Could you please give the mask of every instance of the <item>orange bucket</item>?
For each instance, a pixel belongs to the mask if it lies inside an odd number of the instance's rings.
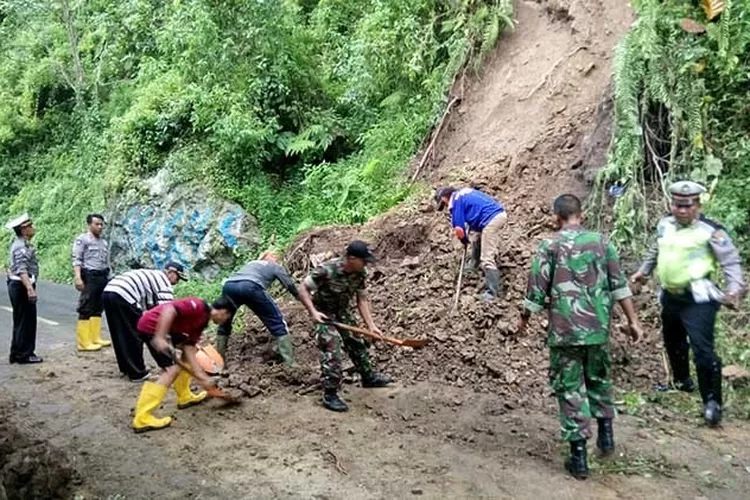
[[[208,344],[198,348],[196,356],[198,363],[205,372],[210,375],[216,375],[220,373],[224,366],[224,361],[221,356],[212,345]]]

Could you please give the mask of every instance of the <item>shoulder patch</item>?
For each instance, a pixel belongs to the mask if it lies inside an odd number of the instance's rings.
[[[716,243],[718,245],[723,247],[728,245],[730,241],[728,234],[723,230],[717,230],[712,234],[712,238]]]

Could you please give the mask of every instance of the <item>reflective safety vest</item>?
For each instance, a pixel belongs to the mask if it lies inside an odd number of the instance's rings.
[[[709,242],[716,228],[702,220],[696,220],[689,226],[685,227],[680,225],[674,217],[667,217],[661,221],[657,227],[658,256],[657,261],[657,276],[663,288],[677,290],[681,290],[687,287],[691,281],[707,278],[716,268],[716,260],[710,247]]]

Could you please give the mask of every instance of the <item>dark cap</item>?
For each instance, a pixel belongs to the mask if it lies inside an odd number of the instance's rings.
[[[437,211],[442,211],[445,207],[446,203],[441,199],[444,197],[449,197],[455,192],[455,188],[451,187],[444,187],[436,189],[435,195],[435,200],[437,207]]]
[[[185,273],[184,267],[182,264],[172,261],[171,261],[165,265],[165,271],[172,271],[176,273],[179,279],[184,281],[188,281],[187,275]]]
[[[363,259],[364,260],[369,263],[375,262],[376,258],[369,249],[366,243],[359,240],[354,241],[350,242],[346,249],[346,255],[349,256]]]

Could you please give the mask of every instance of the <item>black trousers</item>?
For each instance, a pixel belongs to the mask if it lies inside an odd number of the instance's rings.
[[[87,320],[94,316],[101,317],[103,309],[102,298],[103,291],[108,281],[109,270],[93,271],[94,270],[81,269],[81,277],[84,283],[84,289],[81,293],[79,299],[79,303],[77,311],[79,320]]]
[[[152,357],[159,367],[163,369],[166,369],[173,366],[174,362],[171,357],[166,354],[156,350],[152,345],[151,341],[154,339],[154,334],[150,334],[142,332],[139,332],[139,337],[143,343],[145,343]],[[178,347],[186,342],[187,336],[183,334],[169,332],[168,338],[173,347]]]
[[[119,370],[131,379],[136,380],[141,378],[147,374],[143,357],[143,343],[138,334],[137,324],[142,312],[134,305],[130,304],[118,294],[111,292],[103,292],[102,301]]]
[[[13,311],[13,330],[10,354],[10,360],[14,362],[24,360],[35,354],[35,350],[37,327],[37,312],[36,303],[29,302],[27,291],[25,287],[21,281],[8,280],[8,292]]]
[[[714,324],[719,308],[718,302],[696,303],[689,291],[678,295],[664,291],[661,298],[662,308],[661,319],[665,346],[676,383],[689,378],[689,347],[692,347],[699,387],[704,405],[709,400],[714,400],[718,403],[722,404],[722,388],[721,361],[714,351]]]

